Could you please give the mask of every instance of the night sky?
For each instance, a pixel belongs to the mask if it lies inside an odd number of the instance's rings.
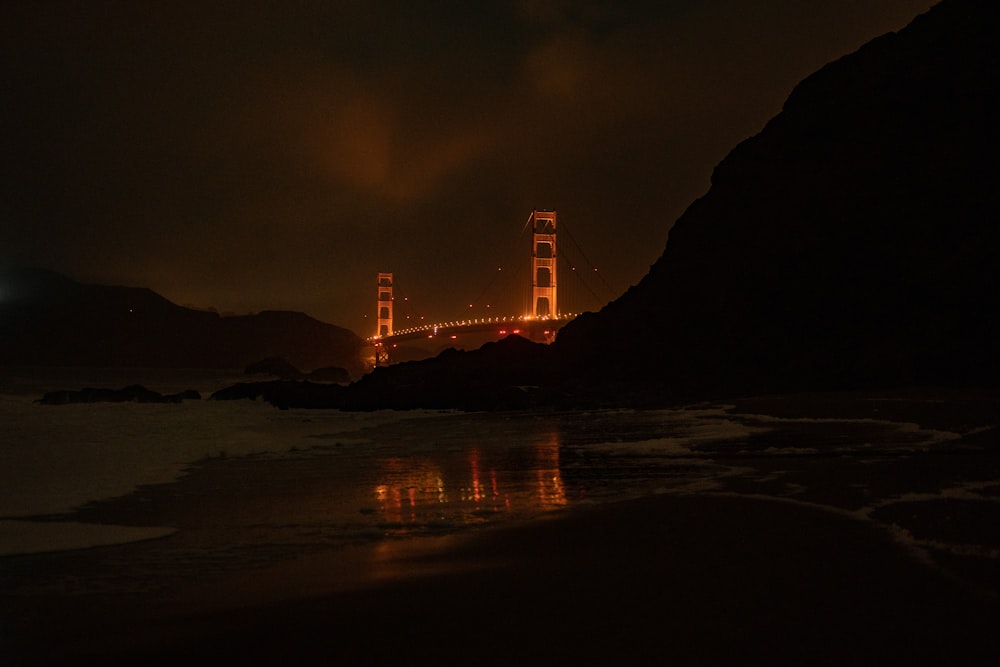
[[[87,282],[150,287],[176,303],[240,313],[269,309],[300,310],[368,336],[374,331],[376,272],[393,271],[408,305],[396,312],[434,320],[519,310],[524,299],[496,277],[527,273],[528,241],[519,233],[532,208],[558,210],[566,259],[560,267],[560,310],[595,309],[641,279],[663,250],[671,223],[708,188],[712,168],[741,140],[759,131],[802,77],[878,35],[902,27],[934,0],[717,0],[641,2],[48,2],[0,2],[0,116],[3,160],[0,182],[0,269],[39,265]],[[570,264],[589,275],[574,291]]]

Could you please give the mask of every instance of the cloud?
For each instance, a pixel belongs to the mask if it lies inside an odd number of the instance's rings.
[[[319,146],[325,153],[332,171],[340,181],[352,186],[368,190],[386,190],[387,181],[392,177],[395,170],[393,144],[397,133],[392,111],[382,102],[373,98],[359,96],[346,101],[330,120],[329,141],[320,141]]]
[[[559,97],[566,98],[578,96],[594,66],[585,36],[582,32],[560,34],[548,40],[526,57],[525,69],[536,95],[543,97]]]

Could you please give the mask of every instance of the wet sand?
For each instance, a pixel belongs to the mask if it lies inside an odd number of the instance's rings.
[[[242,597],[237,582],[201,583],[157,601],[89,598],[82,608],[72,600],[49,615],[50,628],[16,638],[10,657],[26,664],[76,661],[109,664],[268,664],[346,660],[351,663],[401,661],[417,664],[603,663],[760,664],[910,664],[987,663],[997,655],[997,602],[920,561],[864,522],[773,500],[695,496],[655,498],[575,512],[550,521],[434,540],[415,540],[394,544],[392,554],[382,554],[380,575],[360,571],[353,589],[323,592],[323,572],[344,575],[344,553],[283,564],[279,572],[242,574],[246,588]]]
[[[846,469],[836,456],[809,461],[827,482],[817,498],[841,495],[843,508],[822,508],[810,498],[749,495],[749,491],[661,496],[560,512],[545,520],[432,538],[390,540],[379,544],[310,553],[266,567],[196,576],[169,591],[27,598],[4,611],[2,655],[9,664],[346,664],[403,662],[412,664],[995,664],[999,651],[996,558],[941,559],[853,512]],[[778,401],[755,399],[735,403],[746,414],[781,413],[812,417],[892,411],[914,414],[941,428],[965,428],[970,440],[959,456],[920,458],[917,469],[888,461],[878,472],[947,482],[996,465],[995,432],[981,430],[996,414],[993,396],[974,408],[936,403],[828,396]],[[976,515],[969,530],[990,544],[993,517]],[[31,567],[53,567],[62,556],[31,559]]]

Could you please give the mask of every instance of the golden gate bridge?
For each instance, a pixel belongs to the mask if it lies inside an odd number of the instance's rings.
[[[530,226],[532,239],[530,258],[530,293],[524,285],[525,294],[530,294],[530,303],[521,313],[501,316],[467,317],[433,323],[408,324],[397,327],[394,273],[379,272],[377,278],[377,326],[375,334],[366,340],[374,349],[374,362],[376,366],[433,356],[448,348],[472,349],[515,333],[536,342],[548,343],[553,341],[558,330],[578,313],[560,311],[558,259],[567,259],[567,255],[557,244],[557,212],[553,210],[532,210],[522,229],[522,235]],[[605,304],[582,278],[583,272],[577,272],[575,264],[571,264],[569,273],[584,286],[591,296],[595,307]],[[592,273],[599,276],[611,299],[615,294],[591,264]],[[587,257],[572,236],[568,236],[585,261]],[[490,289],[496,279],[495,274],[483,294]]]

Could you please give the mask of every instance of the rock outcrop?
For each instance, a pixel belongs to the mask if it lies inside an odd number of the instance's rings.
[[[350,375],[346,369],[339,367],[331,367],[318,368],[310,371],[306,377],[309,381],[324,383],[348,384],[351,380]]]
[[[283,380],[308,380],[313,382],[346,384],[351,381],[350,373],[344,368],[335,366],[318,368],[306,373],[302,372],[286,360],[279,357],[271,357],[248,365],[244,372],[249,375],[270,375]]]
[[[293,379],[301,379],[303,375],[301,371],[285,359],[278,357],[269,357],[267,358],[250,364],[244,369],[244,373],[248,375],[270,375],[284,380]]]
[[[200,400],[200,393],[195,390],[188,390],[178,393],[165,395],[147,388],[141,385],[130,385],[121,389],[99,388],[84,388],[80,390],[59,390],[47,392],[36,402],[43,404],[52,405],[60,405],[76,403],[121,402],[154,403],[179,403],[185,400]]]
[[[432,409],[453,408],[475,410],[521,409],[550,404],[548,389],[536,384],[539,378],[552,378],[551,358],[545,345],[513,335],[501,341],[486,344],[480,350],[468,351],[451,349],[430,360],[408,362],[379,368],[347,387],[310,381],[277,380],[262,382],[239,383],[216,392],[210,397],[215,400],[262,399],[280,407],[334,408],[356,410],[427,408]]]

